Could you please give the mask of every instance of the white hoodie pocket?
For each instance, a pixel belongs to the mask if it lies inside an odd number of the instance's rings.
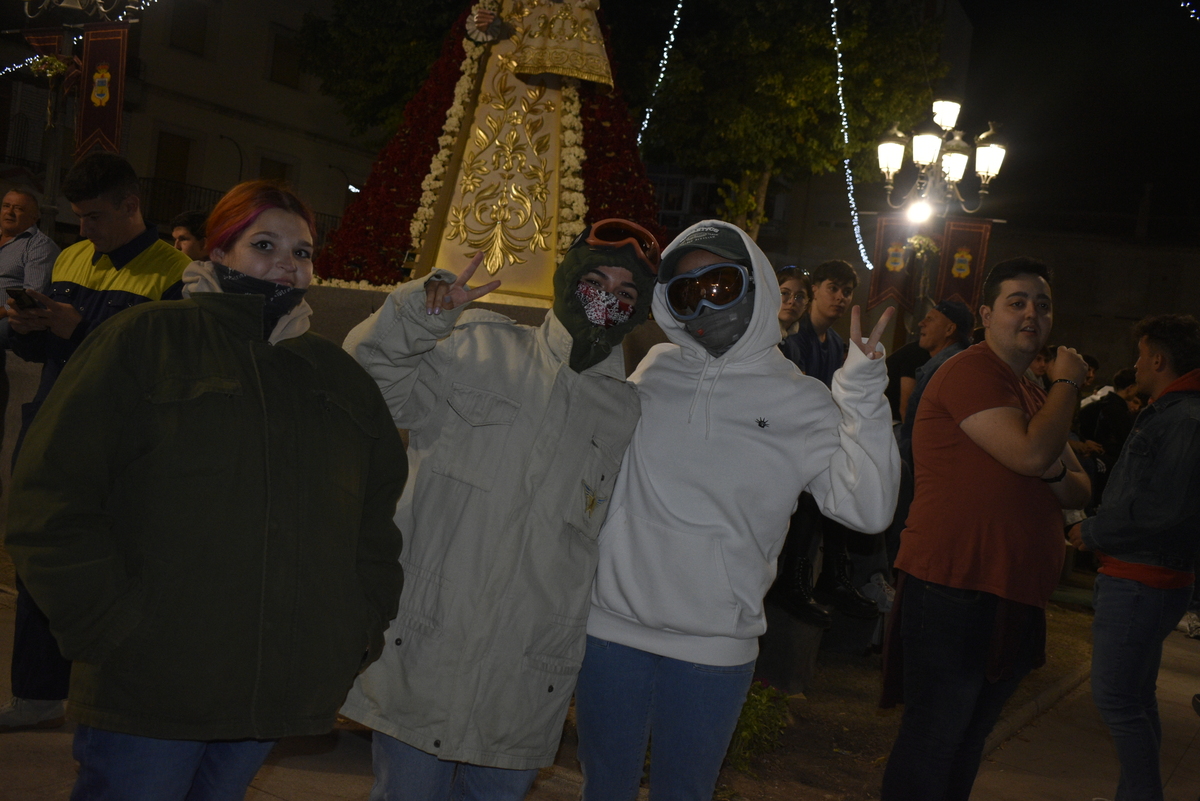
[[[733,593],[720,540],[708,534],[678,531],[632,514],[624,506],[611,510],[600,539],[600,557],[593,598],[594,603],[607,611],[655,629],[700,636],[736,636],[741,608]]]

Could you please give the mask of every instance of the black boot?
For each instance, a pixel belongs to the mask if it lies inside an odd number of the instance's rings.
[[[853,584],[849,575],[849,558],[844,548],[836,548],[831,553],[827,546],[822,572],[812,592],[813,597],[820,603],[831,605],[844,614],[856,618],[869,619],[880,615],[877,603],[863,595]]]
[[[824,629],[829,629],[832,621],[829,613],[816,604],[813,598],[811,584],[811,565],[806,555],[799,557],[790,557],[785,560],[781,571],[767,595],[768,599],[802,622]]]

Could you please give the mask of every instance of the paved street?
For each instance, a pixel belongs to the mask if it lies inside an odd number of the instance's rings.
[[[1015,735],[985,761],[972,801],[1091,801],[1094,797],[1111,798],[1116,786],[1117,766],[1111,741],[1091,702],[1089,683],[1085,682],[1044,715]],[[277,747],[252,784],[247,801],[364,801],[371,787],[369,738],[363,733],[340,730],[327,736],[286,739]],[[1175,632],[1168,639],[1158,686],[1165,740],[1163,766],[1168,801],[1195,801],[1200,795],[1200,718],[1191,709],[1190,698],[1200,688],[1200,643]],[[61,801],[67,799],[76,773],[70,750],[71,725],[58,730],[0,734],[0,801]],[[570,801],[579,797],[579,774],[560,768],[544,771],[530,798],[539,801]],[[0,665],[6,666],[0,677],[0,696],[9,697],[8,671],[13,623],[13,596],[0,587]]]
[[[1058,703],[1053,709],[1016,734],[986,759],[972,795],[972,801],[1090,801],[1094,798],[1113,798],[1118,774],[1115,750],[1103,723],[1092,704],[1090,682],[1084,683]],[[1163,729],[1162,767],[1167,801],[1195,801],[1200,795],[1200,719],[1191,708],[1191,697],[1200,690],[1200,642],[1175,632],[1168,636],[1158,682],[1158,696]]]

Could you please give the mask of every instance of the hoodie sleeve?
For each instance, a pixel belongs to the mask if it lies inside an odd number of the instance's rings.
[[[420,371],[433,365],[439,357],[434,353],[436,344],[450,335],[460,314],[470,304],[434,315],[426,314],[424,284],[431,279],[454,281],[456,276],[444,270],[435,270],[426,280],[406,283],[394,290],[380,309],[350,331],[342,346],[378,383],[396,425],[402,428],[410,428],[428,412],[427,405],[416,390]]]
[[[891,424],[890,407],[883,393],[888,380],[884,358],[870,360],[856,347],[850,347],[844,366],[833,375],[832,394],[840,415],[836,432],[836,443],[828,457],[828,467],[813,480],[808,487],[825,515],[857,531],[874,533],[885,530],[894,514],[899,488],[900,460]]]

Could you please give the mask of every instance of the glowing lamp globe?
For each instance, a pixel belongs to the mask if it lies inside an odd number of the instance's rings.
[[[939,153],[942,145],[943,131],[932,119],[926,119],[913,133],[913,161],[919,167],[927,167],[937,162]]]
[[[961,104],[953,100],[947,99],[935,100],[933,104],[933,117],[936,124],[944,131],[949,131],[955,127],[961,107]]]
[[[880,140],[877,149],[880,169],[888,182],[902,168],[907,136],[899,131],[897,124],[893,124],[887,133]]]
[[[956,130],[950,139],[944,143],[942,150],[941,165],[945,179],[948,183],[955,184],[962,180],[965,173],[971,150],[970,146],[962,139],[962,132]]]
[[[975,138],[976,150],[976,172],[985,184],[997,175],[1003,162],[1006,150],[1004,142],[996,132],[994,123],[989,123],[989,130]]]

